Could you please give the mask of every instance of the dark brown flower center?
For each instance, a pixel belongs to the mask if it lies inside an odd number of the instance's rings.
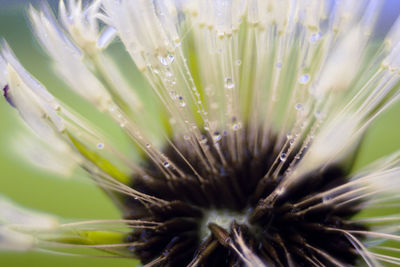
[[[148,195],[156,197],[166,201],[159,204],[144,204],[138,200],[128,199],[126,203],[129,211],[125,217],[129,219],[158,222],[159,226],[155,229],[134,229],[129,237],[129,242],[135,243],[130,250],[145,263],[151,262],[158,266],[242,266],[250,263],[246,258],[248,254],[238,240],[240,238],[251,253],[268,266],[320,266],[355,265],[358,255],[345,235],[335,229],[355,230],[364,229],[362,225],[352,223],[347,220],[359,211],[359,202],[351,202],[340,206],[332,204],[318,194],[343,185],[348,182],[345,171],[339,166],[331,166],[319,172],[310,173],[296,184],[286,188],[272,202],[268,198],[283,180],[291,158],[287,160],[276,179],[266,177],[267,172],[277,156],[274,138],[270,138],[269,144],[265,149],[255,152],[245,133],[239,141],[242,148],[241,158],[233,158],[228,151],[230,142],[227,135],[222,135],[216,146],[211,137],[206,139],[209,151],[217,160],[222,151],[224,159],[214,162],[212,168],[199,168],[203,159],[192,148],[186,140],[177,140],[174,145],[180,153],[171,146],[166,148],[165,153],[169,160],[185,174],[182,176],[166,177],[163,172],[150,161],[144,166],[149,176],[135,176],[132,188]],[[352,190],[350,186],[343,190]],[[189,165],[197,167],[193,170]]]

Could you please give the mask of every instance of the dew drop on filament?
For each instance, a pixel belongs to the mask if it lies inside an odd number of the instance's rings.
[[[314,112],[314,116],[317,120],[321,120],[323,117],[323,115],[321,111],[318,110]]]
[[[280,158],[281,161],[286,161],[287,157],[287,154],[285,153],[281,153]]]
[[[170,91],[169,94],[171,98],[171,99],[176,100],[177,96],[176,92],[174,91]]]
[[[167,66],[173,63],[175,59],[173,55],[170,54],[165,57],[160,56],[159,59],[162,65]]]
[[[97,146],[98,149],[103,149],[104,148],[104,144],[102,143],[98,143]]]
[[[304,107],[301,103],[297,103],[295,106],[296,110],[300,113],[304,111]]]
[[[326,195],[322,197],[322,202],[326,204],[330,202],[329,201],[331,200],[331,197],[328,195]]]
[[[179,103],[179,104],[181,107],[185,107],[186,105],[185,101],[184,101],[182,96],[180,96],[178,97]]]
[[[168,161],[164,161],[163,164],[164,167],[167,168],[171,165],[170,164]]]
[[[226,79],[225,77],[225,86],[227,89],[231,89],[234,88],[235,85],[231,77],[227,77]]]
[[[202,136],[200,141],[202,144],[206,144],[208,141],[206,137],[204,136]]]
[[[220,141],[222,137],[221,138],[221,134],[217,131],[215,133],[214,131],[213,138],[214,142],[216,142]]]
[[[286,190],[285,187],[279,187],[281,188],[277,188],[276,193],[277,195],[281,195],[285,193]]]
[[[319,31],[318,33],[316,33],[312,35],[311,35],[310,39],[310,43],[315,43],[321,39],[322,35]]]
[[[298,81],[299,81],[300,84],[304,84],[308,83],[309,79],[310,81],[310,76],[307,74],[305,74],[301,76]]]
[[[241,127],[241,123],[235,123],[232,125],[232,129],[235,131],[239,130]]]
[[[108,110],[109,108],[109,112],[111,112],[111,113],[115,111],[115,106],[113,105],[109,105]]]

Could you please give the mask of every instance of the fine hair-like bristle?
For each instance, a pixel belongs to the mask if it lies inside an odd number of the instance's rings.
[[[198,155],[192,151],[187,141],[178,139],[174,145],[181,152],[179,156],[171,145],[165,149],[165,154],[176,166],[185,172],[181,179],[167,179],[150,160],[144,167],[149,176],[134,176],[132,187],[141,192],[165,200],[162,205],[145,205],[138,200],[127,199],[126,219],[138,220],[143,219],[160,223],[156,229],[145,229],[135,230],[128,236],[128,241],[136,243],[131,249],[145,264],[154,261],[163,266],[186,266],[190,263],[202,266],[240,266],[247,262],[234,252],[235,247],[241,248],[236,237],[240,236],[251,251],[268,266],[309,266],[316,263],[327,266],[354,265],[358,257],[349,240],[342,233],[331,230],[339,227],[346,230],[366,230],[365,226],[346,221],[361,209],[360,201],[337,207],[327,199],[326,192],[342,187],[341,195],[350,193],[357,188],[347,185],[346,170],[339,166],[329,166],[324,170],[308,173],[302,181],[283,192],[273,203],[263,202],[276,188],[281,181],[288,164],[283,167],[277,179],[263,179],[276,156],[272,150],[276,139],[271,136],[267,150],[255,152],[249,145],[247,135],[242,135],[242,139],[238,140],[244,149],[243,158],[236,160],[226,156],[224,162],[219,161],[215,162],[215,172],[206,169],[200,170],[199,175],[204,178],[199,180],[187,164],[195,165],[198,160]],[[219,222],[208,221],[209,213],[214,210],[222,216],[230,214],[222,227]],[[221,151],[228,150],[227,136],[222,135],[219,143]],[[211,230],[207,235],[201,232],[203,223]],[[217,150],[210,149],[212,155],[218,159]],[[206,143],[214,142],[210,137]],[[361,234],[358,238],[363,239]]]

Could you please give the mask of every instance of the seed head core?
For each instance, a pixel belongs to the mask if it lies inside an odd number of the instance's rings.
[[[249,135],[243,133],[240,145],[246,148],[241,158],[233,159],[226,152],[231,136],[222,134],[217,142],[211,138],[207,138],[209,152],[218,158],[218,153],[223,153],[225,159],[214,164],[215,169],[203,169],[197,174],[188,167],[188,163],[194,166],[201,156],[193,152],[187,140],[177,140],[174,144],[182,154],[176,153],[174,147],[170,146],[165,149],[165,155],[171,160],[170,165],[162,167],[173,169],[173,165],[186,172],[180,177],[169,177],[164,175],[163,170],[156,166],[149,160],[146,164],[147,173],[151,173],[151,177],[135,177],[132,187],[141,192],[164,200],[158,205],[147,205],[138,200],[128,199],[126,203],[128,210],[126,218],[131,219],[156,222],[160,225],[155,229],[134,229],[129,237],[129,242],[133,242],[131,249],[145,264],[164,257],[161,266],[240,266],[248,263],[241,253],[252,254],[264,263],[274,266],[307,266],[312,259],[328,266],[337,264],[354,265],[357,259],[357,254],[352,248],[352,244],[337,228],[352,230],[363,230],[364,226],[348,222],[347,219],[359,211],[359,201],[337,206],[330,199],[329,191],[341,188],[350,192],[353,188],[347,185],[346,171],[339,166],[332,166],[308,174],[296,184],[285,185],[283,174],[287,171],[289,163],[285,163],[277,178],[269,176],[267,172],[277,155],[274,151],[275,139],[271,138],[268,148],[257,152],[251,149]]]

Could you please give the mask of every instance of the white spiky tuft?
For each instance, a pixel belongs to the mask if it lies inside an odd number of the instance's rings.
[[[69,0],[66,4],[61,0],[59,6],[59,22],[46,7],[40,11],[30,7],[29,14],[36,37],[51,59],[56,73],[73,91],[115,122],[114,126],[125,133],[134,144],[132,148],[143,154],[168,181],[188,178],[185,169],[190,169],[200,184],[205,181],[200,170],[218,173],[219,164],[228,168],[227,157],[240,166],[248,150],[257,155],[271,147],[272,163],[263,179],[281,180],[280,184],[262,202],[276,199],[307,176],[333,164],[340,164],[353,154],[362,137],[375,118],[400,98],[400,18],[371,58],[368,54],[374,43],[372,36],[378,14],[379,1],[344,1],[234,0],[203,1],[97,0],[83,7],[81,1]],[[129,196],[147,205],[161,205],[163,200],[143,193],[130,187],[134,175],[153,178],[143,167],[116,149],[100,130],[57,99],[22,67],[7,44],[3,44],[0,56],[0,85],[5,97],[37,135],[53,147],[49,152],[49,160],[38,164],[44,167],[59,164],[50,159],[68,157],[71,161],[56,169],[65,172],[77,164],[89,172],[100,187]],[[396,155],[365,172],[353,176],[348,183],[311,197],[306,202],[320,196],[324,201],[318,205],[343,205],[363,199],[371,199],[364,203],[366,211],[387,203],[387,197],[399,198],[399,159]],[[377,218],[361,218],[367,222],[387,222],[390,226],[362,232],[328,229],[343,233],[370,267],[382,262],[400,263],[400,259],[371,251],[376,244],[364,244],[354,236],[360,234],[383,241],[399,241],[398,216]],[[148,102],[142,100],[143,91],[131,84],[109,50],[118,38],[156,97],[152,103],[159,106],[157,119],[149,113]],[[12,228],[0,226],[0,247],[31,249],[37,238],[18,232],[14,237]],[[243,237],[236,233],[236,238],[229,245],[248,266],[259,266],[264,263],[248,247]],[[7,223],[26,215],[28,227],[38,228],[41,218],[20,213],[0,201],[0,219],[7,218]],[[170,145],[185,164],[184,169],[162,151],[164,145]],[[185,145],[199,161],[191,162],[181,152]],[[129,222],[136,227],[157,227],[148,222]],[[227,141],[226,151],[220,148],[223,136]],[[233,221],[229,213],[226,225]],[[308,247],[324,256],[317,248]],[[242,147],[244,137],[248,147]],[[321,207],[312,204],[309,209]],[[125,247],[127,243],[113,245]],[[105,245],[96,243],[93,247]]]

